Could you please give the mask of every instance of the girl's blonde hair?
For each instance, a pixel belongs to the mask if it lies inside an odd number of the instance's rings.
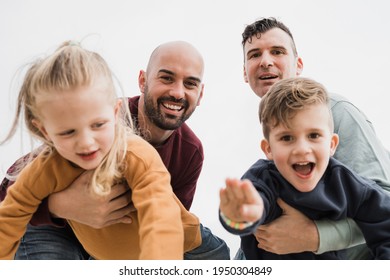
[[[307,78],[298,77],[296,78],[290,78],[282,80],[274,84],[266,95],[262,99],[259,108],[259,119],[262,126],[264,137],[268,140],[271,129],[281,124],[288,128],[290,125],[290,121],[295,115],[299,111],[310,105],[319,104],[323,104],[329,107],[329,97],[327,91],[323,85],[311,79]],[[332,132],[333,130],[333,119],[329,108],[329,125]]]
[[[45,144],[45,152],[48,156],[54,148],[51,142],[47,140],[38,128],[32,122],[34,119],[39,120],[40,116],[37,104],[37,96],[42,96],[52,94],[52,92],[57,92],[73,90],[85,86],[89,86],[100,79],[105,81],[105,91],[109,97],[109,101],[114,106],[117,101],[114,82],[112,73],[104,59],[97,53],[83,49],[78,42],[66,41],[52,54],[43,59],[36,60],[29,69],[26,74],[18,96],[17,105],[17,109],[13,124],[8,135],[2,143],[10,139],[15,133],[21,114],[24,114],[24,118],[25,124],[31,134],[40,140]],[[124,167],[124,160],[126,153],[128,136],[134,133],[130,114],[127,101],[123,99],[121,111],[117,119],[115,130],[115,137],[114,142],[109,152],[94,172],[91,182],[92,189],[98,194],[107,194],[110,190],[112,185],[121,180]],[[22,161],[22,165],[14,171],[17,173],[23,168],[26,163]]]

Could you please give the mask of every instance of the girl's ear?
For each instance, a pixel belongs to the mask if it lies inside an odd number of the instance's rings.
[[[116,121],[119,115],[119,113],[121,109],[123,100],[120,98],[118,98],[116,104],[114,108],[115,119]]]
[[[264,153],[266,156],[268,160],[273,160],[273,157],[270,145],[269,144],[268,140],[264,139],[261,142],[261,148]]]
[[[36,119],[34,119],[31,121],[34,126],[42,133],[46,140],[51,141],[51,140],[45,128],[42,123],[38,120]]]

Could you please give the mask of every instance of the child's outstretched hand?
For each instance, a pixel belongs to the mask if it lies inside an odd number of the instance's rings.
[[[226,187],[220,190],[220,209],[223,214],[228,218],[233,221],[238,222],[255,222],[261,218],[263,211],[263,201],[251,181],[247,180],[229,179],[229,178],[225,180]]]

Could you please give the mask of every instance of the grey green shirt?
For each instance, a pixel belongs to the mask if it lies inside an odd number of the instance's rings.
[[[331,108],[334,120],[334,132],[338,134],[340,139],[339,144],[334,157],[348,166],[360,175],[371,179],[375,181],[385,190],[390,191],[390,154],[384,147],[376,135],[373,126],[366,116],[361,111],[345,98],[336,94],[331,94]],[[348,219],[338,221],[320,220],[315,221],[318,229],[320,242],[318,254],[328,251],[348,248],[365,243],[362,233],[353,220]],[[364,246],[359,246],[350,249],[350,258],[356,258],[362,254],[361,250],[365,250]]]

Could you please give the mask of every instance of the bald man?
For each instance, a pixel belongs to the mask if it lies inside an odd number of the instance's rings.
[[[189,43],[181,41],[175,41],[160,45],[151,54],[146,71],[141,70],[138,79],[140,95],[128,99],[130,111],[135,125],[142,137],[155,147],[171,175],[171,184],[174,192],[188,211],[191,206],[204,159],[202,143],[185,122],[192,114],[202,99],[204,86],[202,82],[204,67],[202,55]],[[121,222],[131,223],[130,218],[126,215],[135,210],[131,203],[131,194],[128,187],[123,185],[114,186],[111,193],[105,198],[98,198],[90,194],[86,187],[90,174],[86,172],[64,191],[52,195],[45,200],[32,220],[16,254],[16,259],[55,259],[60,260],[69,259],[76,260],[89,258],[71,230],[63,219],[68,219],[77,221],[95,228],[100,228]],[[201,224],[202,245],[190,252],[185,253],[184,259],[230,259],[229,249],[223,240],[213,235],[209,229]],[[6,188],[14,182],[7,179],[3,179],[0,196],[4,196]],[[78,207],[83,204],[83,208]]]

